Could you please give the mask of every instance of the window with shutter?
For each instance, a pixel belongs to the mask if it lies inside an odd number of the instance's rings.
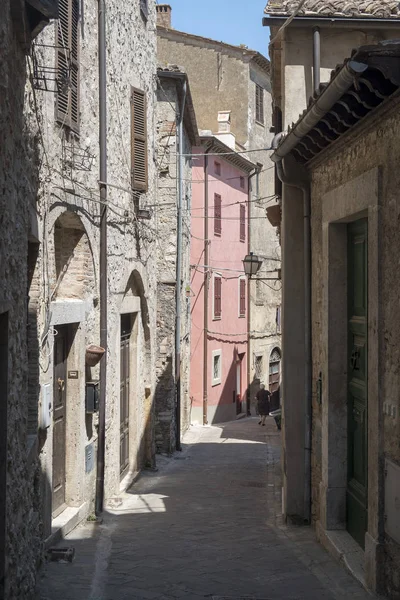
[[[220,276],[214,276],[214,288],[213,317],[215,319],[220,319],[222,315],[222,280]]]
[[[79,108],[80,110],[79,88],[79,0],[59,0],[59,19],[57,25],[57,64],[58,90],[56,100],[56,120],[64,126],[68,127],[74,131],[79,133]]]
[[[243,318],[246,314],[246,281],[244,278],[240,278],[239,281],[239,316]]]
[[[131,100],[131,170],[132,188],[133,190],[145,192],[148,188],[147,173],[148,173],[147,154],[147,105],[145,92],[132,87]]]
[[[222,230],[222,200],[220,195],[218,194],[214,194],[214,234],[217,236],[221,236]]]
[[[256,84],[256,121],[262,124],[264,124],[264,89],[260,86]]]
[[[241,242],[245,242],[246,238],[246,209],[245,205],[241,204],[240,207],[240,240]]]

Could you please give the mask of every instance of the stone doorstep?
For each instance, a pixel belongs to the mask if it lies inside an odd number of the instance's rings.
[[[45,540],[44,545],[45,550],[52,546],[55,546],[60,540],[64,538],[84,520],[89,515],[89,503],[85,502],[79,507],[68,507],[52,521],[52,532],[49,537]]]
[[[344,565],[347,570],[364,588],[373,598],[378,598],[367,586],[366,582],[364,565],[365,561],[365,554],[362,549],[346,530],[325,530],[319,520],[316,525],[316,531],[317,539],[321,544],[336,560]]]

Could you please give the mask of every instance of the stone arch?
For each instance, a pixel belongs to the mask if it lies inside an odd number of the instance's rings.
[[[52,299],[84,299],[94,293],[95,279],[93,255],[88,235],[80,217],[75,213],[67,210],[58,217],[54,224],[54,265],[52,287]]]

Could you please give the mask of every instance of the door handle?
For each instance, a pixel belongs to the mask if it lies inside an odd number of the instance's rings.
[[[65,389],[65,380],[64,380],[59,377],[57,381],[58,382],[58,386],[60,391],[64,391]]]
[[[360,350],[358,347],[354,348],[352,352],[350,361],[352,369],[356,371],[360,370],[360,359],[361,355]]]

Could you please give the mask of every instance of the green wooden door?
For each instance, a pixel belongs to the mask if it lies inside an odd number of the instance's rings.
[[[367,455],[367,367],[368,354],[367,350],[368,302],[367,267],[368,262],[367,251],[367,233],[368,223],[365,218],[348,225],[348,472],[347,495],[347,529],[354,539],[363,547],[367,523],[367,476],[368,472]]]

